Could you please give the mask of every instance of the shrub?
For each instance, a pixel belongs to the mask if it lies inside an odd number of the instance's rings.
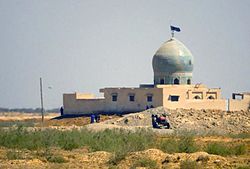
[[[188,136],[181,136],[178,144],[179,144],[178,146],[179,152],[192,153],[197,151],[198,149],[198,148],[194,141],[193,136],[186,135]]]
[[[222,143],[212,143],[208,144],[206,148],[206,152],[210,154],[214,154],[223,156],[232,155],[242,155],[246,153],[247,151],[247,149],[246,145],[242,144],[240,144],[233,146],[226,145]]]
[[[232,138],[238,138],[245,139],[250,138],[250,133],[241,133],[237,134],[229,134],[228,136]]]
[[[208,144],[206,148],[206,152],[210,154],[220,155],[223,156],[230,155],[232,151],[231,151],[229,147],[221,143],[212,143]]]
[[[93,150],[98,151],[96,150],[101,150],[105,151],[114,152],[114,156],[109,160],[109,164],[113,165],[117,165],[119,162],[125,158],[127,154],[131,152],[144,150],[152,146],[154,142],[154,137],[152,132],[143,130],[139,130],[135,132],[130,132],[122,130],[106,130],[102,133],[97,133],[98,137],[94,140],[94,144],[91,145]]]
[[[127,152],[138,151],[143,150],[150,147],[154,141],[153,133],[149,131],[139,130],[135,132],[131,132],[120,130],[107,130],[99,132],[93,132],[86,130],[80,130],[62,131],[53,129],[49,129],[32,131],[26,129],[22,127],[18,127],[20,128],[15,128],[6,130],[0,129],[0,146],[7,147],[7,148],[24,149],[36,150],[41,149],[52,147],[58,147],[62,148],[66,150],[70,150],[84,146],[88,147],[92,151],[99,151],[118,152],[122,150]]]
[[[139,130],[135,132],[131,132],[122,130],[104,130],[106,131],[95,133],[93,133],[91,141],[88,145],[89,145],[92,151],[99,151],[118,152],[125,151],[127,152],[140,151],[145,149],[149,147],[153,144],[154,137],[153,137],[151,132],[142,130]]]
[[[176,139],[172,138],[169,138],[169,139],[161,141],[159,147],[161,150],[167,153],[174,153],[179,152],[178,140],[177,142]]]
[[[7,151],[6,156],[8,160],[11,160],[24,159],[23,154],[22,156],[22,152],[14,150],[9,150],[11,151]]]
[[[49,156],[46,158],[48,162],[55,163],[66,163],[67,161],[63,156],[59,155],[51,155],[53,156]]]
[[[250,166],[248,165],[246,166],[241,166],[236,169],[250,169]]]
[[[120,161],[124,160],[128,152],[124,151],[119,151],[121,152],[115,152],[113,156],[112,156],[108,162],[108,164],[110,164],[112,166],[117,166],[118,165]]]
[[[180,164],[180,169],[199,169],[202,167],[200,166],[194,161],[188,160],[184,160],[186,161],[181,161]]]
[[[246,145],[242,144],[238,145],[237,145],[233,147],[233,151],[234,155],[242,155],[246,153],[247,152],[247,148]]]
[[[152,160],[148,158],[142,158],[138,159],[138,160],[134,162],[133,166],[130,168],[134,169],[138,167],[145,167],[151,169],[155,169],[159,168],[156,162],[157,161]]]
[[[66,150],[70,150],[75,149],[80,147],[80,141],[78,137],[76,136],[79,135],[79,131],[75,130],[72,131],[66,131],[60,134],[58,140],[58,145],[62,148]]]

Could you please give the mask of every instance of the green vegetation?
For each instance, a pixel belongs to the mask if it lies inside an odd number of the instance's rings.
[[[6,156],[8,160],[13,160],[24,159],[23,154],[21,151],[13,150],[9,150],[8,152],[7,150]]]
[[[151,169],[155,169],[159,168],[156,162],[157,161],[152,160],[148,158],[141,158],[137,160],[136,160],[131,168],[132,169],[134,169],[138,167],[145,167]]]
[[[163,140],[161,141],[159,146],[158,148],[165,152],[169,153],[173,154],[171,153],[179,152],[178,144],[179,146],[179,144],[177,140],[175,139],[177,138],[169,138],[165,140]]]
[[[247,166],[241,166],[236,169],[250,169],[250,165],[245,165]]]
[[[190,153],[195,152],[199,149],[197,145],[195,143],[192,135],[187,135],[185,136],[181,136],[177,138],[173,137],[167,139],[162,141],[159,146],[159,148],[165,152],[170,153],[183,152]]]
[[[179,152],[183,152],[190,153],[196,152],[198,150],[198,146],[196,145],[194,141],[193,136],[192,136],[186,135],[188,136],[184,136],[180,137],[179,144],[178,149],[179,147]]]
[[[208,152],[209,154],[213,154],[225,156],[232,155],[242,155],[247,153],[247,146],[242,143],[231,144],[233,142],[225,143],[211,142],[201,146],[197,145],[192,135],[184,134],[186,135],[168,135],[163,138],[160,137],[156,134],[149,130],[139,130],[134,132],[122,130],[106,130],[98,132],[92,132],[85,129],[79,130],[67,130],[63,131],[54,129],[41,129],[37,130],[18,126],[20,127],[6,129],[0,128],[0,146],[12,149],[12,151],[7,152],[7,159],[19,159],[23,158],[23,154],[19,151],[15,150],[35,150],[38,152],[44,152],[44,154],[37,155],[46,160],[52,162],[66,162],[58,155],[51,154],[46,151],[52,148],[57,148],[71,151],[71,150],[83,147],[87,148],[89,152],[102,151],[112,152],[113,156],[108,163],[112,166],[116,165],[127,156],[128,153],[132,152],[145,150],[151,148],[158,148],[165,152],[170,153],[182,152],[191,153],[199,150]],[[136,165],[151,165],[149,160],[144,159],[135,164]],[[185,166],[185,163],[181,164]]]
[[[36,125],[34,123],[36,122],[30,121],[1,121],[0,123],[0,127],[9,127],[18,126],[29,127],[33,127]]]
[[[233,134],[227,135],[232,138],[236,138],[243,139],[250,138],[250,133],[241,133],[237,134]]]
[[[201,167],[202,166],[198,165],[199,164],[195,162],[197,161],[186,160],[184,162],[183,160],[180,164],[180,169],[200,169]]]
[[[209,153],[210,154],[214,154],[223,156],[234,155],[242,155],[246,153],[247,149],[247,147],[243,144],[233,145],[235,146],[231,145],[225,145],[225,143],[212,143],[208,144],[205,151]]]
[[[96,151],[121,152],[127,152],[138,151],[143,150],[152,146],[154,139],[152,132],[142,130],[135,132],[131,132],[120,130],[107,130],[100,132],[91,132],[87,130],[78,130],[62,131],[53,129],[37,130],[28,131],[28,130],[22,127],[5,130],[0,128],[0,146],[15,149],[25,149],[34,150],[43,149],[51,147],[58,147],[66,150],[70,150],[85,146],[91,151]]]
[[[66,160],[65,159],[63,156],[59,155],[51,155],[53,156],[49,156],[46,158],[48,162],[55,163],[65,163],[68,161]]]

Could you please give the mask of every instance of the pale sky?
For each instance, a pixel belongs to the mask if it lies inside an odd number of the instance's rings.
[[[232,92],[250,91],[250,0],[211,0],[207,1],[197,0],[193,1],[159,0],[55,0],[0,0],[0,107],[15,108],[29,107],[33,108],[40,107],[39,78],[43,77],[44,87],[44,104],[46,109],[55,108],[62,105],[62,93],[81,92],[98,94],[100,88],[109,87],[135,87],[142,83],[153,83],[152,57],[161,44],[170,38],[169,24],[181,27],[181,32],[176,34],[176,38],[183,42],[190,50],[194,57],[193,83],[202,83],[212,88],[221,86],[224,98],[230,98]]]

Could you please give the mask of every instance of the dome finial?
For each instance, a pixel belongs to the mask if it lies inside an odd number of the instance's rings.
[[[171,31],[172,38],[174,38],[174,31]]]

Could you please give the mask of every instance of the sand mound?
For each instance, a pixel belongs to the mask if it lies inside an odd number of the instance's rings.
[[[227,111],[205,110],[186,110],[182,109],[172,110],[165,109],[162,107],[157,107],[159,108],[150,109],[142,112],[125,115],[118,119],[114,119],[103,122],[103,124],[112,124],[116,126],[130,127],[132,126],[136,127],[137,126],[152,127],[151,115],[154,114],[160,115],[162,114],[166,114],[169,121],[171,125],[171,128],[177,131],[182,131],[184,130],[197,132],[197,134],[212,133],[224,134],[229,133],[235,133],[250,132],[250,111],[245,111],[247,112],[242,111],[232,112]]]

